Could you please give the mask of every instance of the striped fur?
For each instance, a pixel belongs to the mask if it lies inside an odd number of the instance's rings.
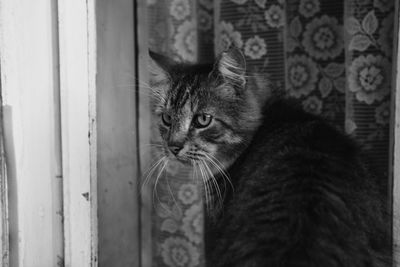
[[[391,266],[390,259],[389,217],[384,216],[384,197],[379,192],[372,176],[362,162],[360,152],[352,140],[328,125],[321,119],[305,113],[293,103],[288,104],[286,100],[270,100],[264,112],[264,120],[249,146],[235,162],[229,170],[229,174],[235,189],[235,192],[227,192],[223,208],[208,221],[206,243],[209,266],[223,267],[278,266],[373,267]]]
[[[245,68],[236,52],[223,54],[213,66],[196,66],[160,64],[168,74],[162,86],[156,87],[163,90],[162,100],[156,103],[157,115],[169,114],[171,122],[168,126],[160,118],[159,129],[163,140],[166,157],[173,158],[192,164],[202,175],[208,177],[204,187],[210,208],[208,212],[206,228],[206,245],[207,267],[278,267],[301,266],[320,267],[379,267],[390,266],[389,223],[384,214],[384,197],[380,194],[373,176],[363,163],[361,153],[353,141],[318,117],[306,113],[294,103],[288,100],[271,96],[261,111],[259,98],[244,75]],[[195,128],[193,122],[198,114],[212,114],[213,122],[205,128]],[[169,143],[183,144],[183,150],[176,156],[171,155]]]
[[[176,158],[181,161],[188,162],[192,159],[196,161],[195,157],[189,157],[188,154],[206,154],[217,161],[218,167],[226,169],[248,144],[260,121],[261,112],[259,103],[251,91],[245,89],[245,83],[239,81],[244,81],[244,70],[226,57],[222,57],[218,65],[171,65],[168,59],[153,53],[153,70],[158,70],[162,74],[153,74],[157,78],[153,80],[154,95],[160,96],[156,99],[154,109],[159,118],[159,130],[164,143],[164,152],[172,159]],[[199,128],[193,127],[193,119],[200,114],[208,114],[212,116],[212,123],[207,128]],[[171,143],[184,143],[184,148],[178,156],[172,156],[167,146]],[[170,126],[162,123],[162,113],[171,116],[172,122]],[[211,173],[219,172],[214,166],[209,166]],[[224,67],[224,73],[219,72]],[[229,74],[225,69],[230,69]]]

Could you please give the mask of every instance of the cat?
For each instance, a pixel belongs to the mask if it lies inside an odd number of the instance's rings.
[[[287,267],[291,266],[358,267],[382,267],[391,265],[389,229],[390,224],[385,214],[384,198],[380,194],[373,177],[362,158],[362,152],[352,139],[319,117],[303,111],[295,101],[274,92],[266,86],[260,92],[247,75],[245,58],[240,50],[234,48],[220,54],[214,63],[209,65],[178,64],[165,56],[150,52],[151,87],[156,98],[154,108],[165,157],[193,166],[206,178],[205,189],[208,207],[205,230],[205,246],[207,267]]]

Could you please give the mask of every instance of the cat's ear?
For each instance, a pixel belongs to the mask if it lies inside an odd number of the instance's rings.
[[[216,62],[214,69],[217,69],[218,73],[223,77],[226,82],[232,83],[243,87],[247,81],[245,76],[246,72],[246,64],[244,56],[241,51],[237,48],[231,48],[230,50],[222,52]]]
[[[150,82],[153,83],[161,83],[159,82],[167,81],[170,77],[169,73],[169,69],[171,64],[171,60],[167,57],[154,52],[150,50],[149,51],[149,55],[148,68],[150,76]]]

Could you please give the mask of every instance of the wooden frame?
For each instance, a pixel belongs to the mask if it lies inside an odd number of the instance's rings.
[[[136,83],[138,103],[138,108],[139,148],[139,157],[140,161],[139,170],[140,180],[142,184],[145,174],[150,168],[153,161],[151,158],[151,145],[150,147],[152,133],[151,130],[151,121],[152,117],[150,111],[151,109],[149,89],[146,82],[149,80],[147,68],[138,66],[148,66],[148,28],[147,5],[145,1],[137,1],[136,9],[137,19],[136,31],[137,45],[137,52],[139,56],[137,63],[138,68],[138,79]],[[148,186],[138,187],[138,194],[140,197],[140,239],[141,267],[149,267],[153,266],[153,256],[152,223],[151,225],[153,204],[152,199],[152,189]]]
[[[57,99],[58,91],[58,62],[56,16],[56,8],[53,1],[41,0],[33,2],[29,0],[16,1],[12,0],[1,0],[0,5],[0,53],[3,122],[8,184],[8,208],[9,232],[11,238],[9,259],[1,259],[6,267],[9,263],[12,267],[25,266],[59,266],[63,260],[62,227],[62,195],[59,193],[61,189],[61,169],[59,148],[61,140],[58,132],[59,124],[57,117],[59,106]],[[2,247],[7,249],[7,243]],[[3,241],[8,241],[6,236]]]
[[[392,94],[391,123],[391,128],[390,157],[390,165],[389,167],[392,178],[391,184],[392,186],[392,219],[393,217],[392,226],[393,248],[393,266],[400,267],[400,39],[399,41],[400,33],[400,12],[399,1],[395,1],[395,15],[394,30],[393,63],[393,79],[392,83],[393,87]]]
[[[98,139],[97,143],[98,177],[97,183],[98,189],[99,265],[119,267],[130,266],[141,266],[140,241],[140,220],[138,188],[139,167],[138,150],[138,113],[136,89],[137,72],[136,39],[135,23],[137,19],[135,11],[136,0],[96,0],[97,26],[97,85],[97,129]]]
[[[139,137],[138,144],[140,164],[139,166],[140,184],[144,183],[145,174],[150,169],[152,161],[151,146],[150,146],[152,134],[151,124],[152,116],[150,112],[151,109],[149,89],[147,83],[149,79],[147,68],[138,66],[147,66],[149,61],[148,54],[148,29],[147,5],[145,1],[137,1],[136,9],[137,19],[137,23],[136,28],[138,61],[136,63],[138,67],[137,71],[138,78],[136,83],[138,104],[138,119]],[[148,186],[151,183],[147,183],[147,186],[138,186],[138,192],[140,203],[140,239],[141,267],[149,267],[153,266],[153,253],[152,226],[151,222],[152,218],[153,205],[152,198],[152,188]]]
[[[2,255],[1,266],[7,267],[9,258],[11,266],[72,266],[93,267],[98,265],[98,214],[105,225],[100,237],[106,237],[106,241],[101,243],[103,262],[116,266],[139,265],[141,261],[140,200],[137,181],[140,176],[137,145],[139,138],[137,113],[139,108],[136,88],[137,62],[135,47],[138,33],[134,29],[137,18],[136,1],[128,0],[108,1],[82,0],[39,0],[34,3],[29,0],[0,0],[0,56],[5,119],[5,145],[10,195],[1,194],[1,252],[7,255]],[[8,222],[10,222],[10,236],[19,242],[11,242],[11,254],[8,258]],[[106,213],[109,208],[118,211],[120,218]],[[5,176],[1,176],[1,190],[6,190]],[[98,190],[101,204],[98,210]],[[115,198],[115,194],[123,194],[121,198]],[[105,193],[113,191],[113,196]],[[5,203],[9,199],[10,207]],[[7,210],[11,211],[8,218]]]
[[[78,0],[58,1],[60,53],[60,78],[62,150],[64,212],[65,266],[75,266],[90,267],[97,266],[97,143],[96,128],[97,124],[96,117],[96,37],[95,0],[82,1]]]

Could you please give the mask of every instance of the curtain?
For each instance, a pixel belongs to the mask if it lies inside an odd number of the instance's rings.
[[[214,55],[234,45],[243,51],[250,71],[267,77],[272,86],[299,100],[305,110],[322,116],[357,140],[369,156],[369,161],[384,185],[388,183],[389,129],[392,55],[394,8],[394,0],[347,0],[341,1],[319,0],[225,0],[216,1],[206,0],[147,0],[149,24],[149,47],[176,60],[196,63],[213,62]],[[189,169],[174,165],[168,167],[166,174],[161,177],[153,195],[154,206],[153,219],[153,256],[154,266],[203,266],[203,206],[201,198],[202,188]],[[155,128],[153,140],[157,141],[157,133]]]

